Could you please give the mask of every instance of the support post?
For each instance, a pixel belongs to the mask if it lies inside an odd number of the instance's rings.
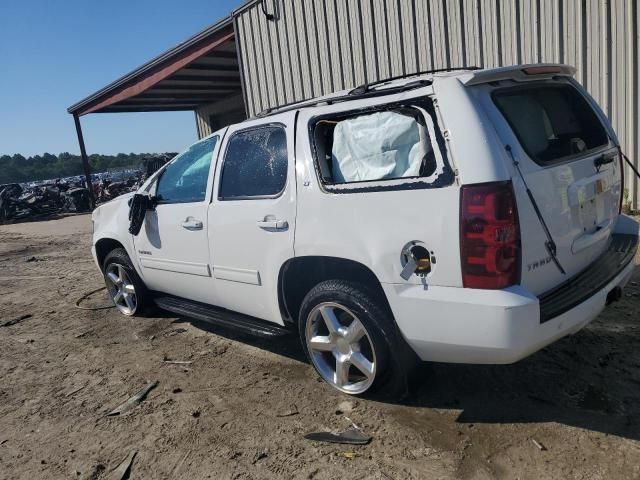
[[[95,201],[93,187],[91,179],[91,175],[90,168],[86,151],[79,117],[77,113],[73,113],[74,121],[80,149],[81,156],[87,187],[89,191],[89,195],[92,209],[95,208]]]

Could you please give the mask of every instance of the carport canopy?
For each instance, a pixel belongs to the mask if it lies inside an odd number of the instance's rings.
[[[169,50],[68,108],[74,118],[87,185],[91,186],[90,171],[80,123],[79,117],[90,113],[190,111],[242,93],[242,86],[232,18],[228,17],[202,31],[184,42]],[[89,188],[91,194],[93,199],[93,189]],[[244,110],[244,104],[240,108]]]
[[[80,116],[90,113],[194,110],[200,107],[241,92],[241,82],[232,19],[228,18],[206,29],[68,108],[69,113]]]

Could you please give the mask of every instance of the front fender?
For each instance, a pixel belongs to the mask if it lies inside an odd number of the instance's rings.
[[[129,211],[128,199],[131,195],[124,195],[95,209],[92,215],[92,221],[94,222],[93,245],[93,249],[99,250],[98,246],[101,241],[108,240],[118,242],[125,250],[130,258],[133,265],[140,277],[144,279],[135,249],[134,238],[128,231],[129,223],[128,215]]]

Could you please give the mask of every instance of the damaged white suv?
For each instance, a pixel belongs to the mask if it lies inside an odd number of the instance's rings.
[[[575,333],[597,316],[607,303],[617,300],[634,267],[639,225],[620,213],[622,165],[617,138],[601,109],[573,78],[574,68],[563,65],[534,65],[431,73],[379,83],[284,107],[217,131],[179,155],[145,183],[135,196],[123,196],[94,210],[93,254],[118,309],[127,316],[141,313],[150,303],[178,314],[274,338],[297,329],[308,357],[321,377],[337,390],[353,394],[392,389],[414,358],[432,362],[512,363],[566,335]]]

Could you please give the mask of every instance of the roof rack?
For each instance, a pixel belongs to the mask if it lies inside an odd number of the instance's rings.
[[[425,70],[383,79],[370,83],[366,83],[351,90],[345,95],[334,97],[292,102],[275,107],[269,108],[262,111],[255,115],[256,119],[274,113],[282,113],[293,110],[323,104],[329,105],[345,101],[379,96],[391,93],[397,93],[431,85],[432,80],[419,80],[381,90],[372,90],[372,87],[400,79],[434,73],[463,70],[480,70],[482,67],[472,66],[467,67],[457,67],[442,69]]]

